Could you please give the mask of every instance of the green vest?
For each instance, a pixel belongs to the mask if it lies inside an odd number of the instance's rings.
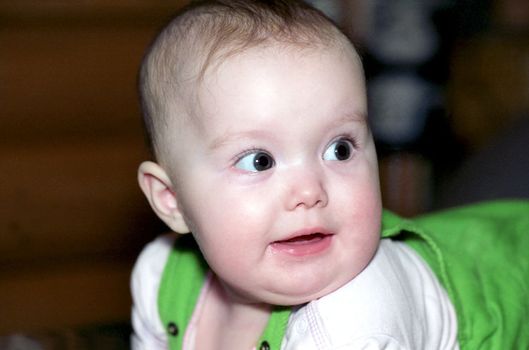
[[[412,220],[403,219],[389,212],[384,212],[382,224],[382,238],[403,241],[423,257],[445,288],[455,308],[458,321],[458,340],[461,349],[529,349],[529,201],[497,201],[448,210],[419,217]],[[158,302],[159,313],[162,321],[166,326],[170,350],[181,349],[183,337],[193,312],[208,269],[192,238],[183,236],[170,254],[161,280]],[[290,308],[278,308],[272,312],[267,326],[257,345],[257,349],[280,349],[290,312]]]

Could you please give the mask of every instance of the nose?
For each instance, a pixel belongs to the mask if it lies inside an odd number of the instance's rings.
[[[288,189],[286,192],[286,206],[288,210],[293,210],[301,208],[325,207],[328,202],[328,195],[323,182],[323,177],[318,171],[299,171],[289,175]]]

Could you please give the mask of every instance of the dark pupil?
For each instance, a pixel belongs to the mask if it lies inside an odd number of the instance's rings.
[[[350,156],[350,148],[348,143],[343,141],[341,141],[336,144],[336,147],[334,151],[337,159],[340,160],[345,160],[349,158]]]
[[[254,159],[254,165],[256,170],[259,171],[263,171],[269,169],[272,165],[272,160],[271,160],[269,155],[265,153],[257,153]]]

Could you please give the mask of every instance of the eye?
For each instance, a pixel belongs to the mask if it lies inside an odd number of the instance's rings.
[[[253,172],[261,172],[267,170],[271,168],[275,165],[275,161],[270,154],[260,151],[256,151],[258,152],[254,152],[247,154],[242,157],[236,162],[235,167],[246,171]]]
[[[353,145],[350,141],[343,139],[335,141],[325,150],[323,157],[324,160],[340,161],[344,161],[350,159],[352,154],[353,149]]]

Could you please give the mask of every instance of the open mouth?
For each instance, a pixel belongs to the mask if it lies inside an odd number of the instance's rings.
[[[286,240],[280,241],[276,241],[275,243],[287,244],[291,244],[295,245],[300,244],[311,244],[323,239],[327,236],[329,236],[327,234],[319,233],[314,233],[312,234],[302,235],[291,238]]]
[[[272,247],[275,251],[298,257],[312,255],[320,253],[326,250],[330,246],[333,234],[316,232],[314,233],[298,235],[287,239],[273,242]]]

